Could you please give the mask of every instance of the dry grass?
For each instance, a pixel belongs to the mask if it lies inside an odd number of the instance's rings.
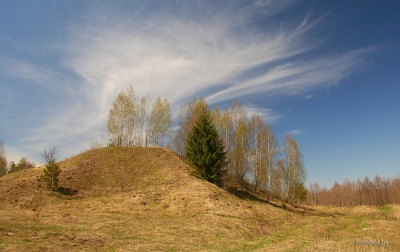
[[[315,211],[314,215],[309,215],[300,219],[295,226],[285,229],[279,237],[283,237],[283,243],[275,242],[275,247],[270,246],[268,249],[274,248],[274,251],[400,251],[400,244],[398,239],[400,232],[400,223],[396,220],[392,218],[387,218],[385,213],[373,208],[369,208],[359,207],[351,209],[344,209],[321,207],[315,207]],[[378,240],[381,244],[371,245],[361,244],[362,241],[368,242]],[[390,243],[386,247],[382,244],[382,240]]]
[[[105,148],[99,150],[89,151],[65,160],[60,164],[63,170],[60,176],[60,185],[73,195],[49,194],[41,180],[42,169],[26,170],[0,178],[0,250],[11,251],[400,251],[400,246],[398,240],[400,225],[399,219],[400,207],[396,206],[383,210],[361,207],[350,209],[343,209],[320,207],[288,206],[288,210],[280,209],[281,202],[273,200],[270,205],[265,203],[252,194],[239,198],[207,182],[198,179],[190,174],[190,168],[180,157],[168,150],[157,148]],[[354,243],[358,239],[383,239],[389,242],[389,246],[358,246]],[[244,193],[240,187],[236,192]]]

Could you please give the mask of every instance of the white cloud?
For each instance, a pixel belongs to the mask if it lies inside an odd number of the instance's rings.
[[[357,50],[333,56],[327,56],[323,58],[298,62],[288,62],[273,68],[264,74],[232,85],[224,90],[209,96],[208,100],[212,102],[234,99],[241,96],[263,93],[267,95],[286,94],[300,94],[306,91],[317,89],[323,86],[336,84],[355,70],[363,63],[361,57],[376,48],[366,48],[361,50]]]
[[[42,118],[43,123],[41,127],[30,129],[29,137],[25,137],[23,141],[35,146],[41,141],[41,146],[67,141],[79,143],[96,139],[101,127],[105,123],[109,108],[117,93],[131,84],[139,96],[151,94],[153,98],[159,95],[168,99],[173,108],[177,108],[183,103],[199,95],[206,96],[209,105],[256,94],[266,96],[303,94],[327,85],[332,85],[354,72],[363,61],[363,56],[374,48],[368,48],[313,58],[303,57],[304,53],[311,52],[323,43],[323,38],[314,34],[323,29],[324,16],[313,19],[309,14],[295,26],[283,22],[275,27],[266,23],[259,29],[249,27],[256,13],[265,15],[269,18],[293,5],[296,1],[258,1],[252,6],[236,9],[232,7],[228,10],[191,9],[189,13],[171,13],[161,10],[148,14],[132,13],[128,15],[110,10],[98,9],[93,13],[88,13],[84,23],[71,24],[65,42],[59,42],[55,48],[59,50],[62,60],[59,66],[39,66],[15,60],[7,69],[8,73],[17,77],[39,83],[54,96],[63,95],[59,105]],[[259,113],[267,123],[273,123],[281,117],[272,109],[249,104],[246,109],[251,113]],[[252,71],[263,66],[264,71]],[[68,70],[74,75],[67,75],[64,70]],[[206,16],[199,13],[207,10]],[[212,89],[220,91],[212,93]]]
[[[281,118],[281,115],[277,114],[273,109],[269,108],[267,108],[257,107],[252,104],[245,104],[243,106],[247,113],[249,119],[252,115],[256,114],[260,116],[264,121],[267,124],[272,124],[276,122],[277,120]]]
[[[310,50],[321,42],[317,38],[310,41],[305,40],[312,28],[318,25],[320,18],[310,23],[308,16],[298,27],[285,29],[266,34],[256,33],[252,30],[243,29],[243,25],[235,21],[236,17],[214,14],[217,16],[210,20],[191,20],[184,17],[165,15],[152,19],[138,20],[124,17],[111,19],[106,17],[97,18],[86,25],[76,25],[71,27],[71,38],[66,45],[64,65],[79,74],[88,86],[100,90],[99,100],[100,108],[107,109],[111,101],[122,88],[132,85],[139,94],[151,93],[153,96],[162,95],[169,98],[172,104],[178,102],[184,97],[191,97],[219,84],[226,84],[228,88],[214,95],[209,96],[209,102],[215,103],[244,94],[251,94],[260,90],[257,86],[271,82],[266,88],[260,88],[264,91],[284,87],[281,83],[275,84],[271,81],[283,81],[283,78],[297,75],[305,71],[310,62],[304,67],[286,63],[277,67],[266,75],[250,77],[238,83],[237,77],[257,66],[289,58]],[[250,9],[248,14],[243,22],[251,22]]]
[[[303,129],[295,129],[290,131],[286,134],[288,134],[292,136],[296,136],[302,134],[304,134],[306,131]]]

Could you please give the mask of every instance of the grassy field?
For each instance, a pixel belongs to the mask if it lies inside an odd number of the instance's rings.
[[[64,189],[63,193],[50,194],[41,178],[42,169],[38,168],[23,171],[0,178],[0,250],[5,251],[400,251],[400,206],[389,206],[378,208],[371,208],[362,206],[351,209],[286,205],[286,209],[282,209],[282,202],[274,200],[268,204],[254,196],[244,193],[234,195],[191,175],[190,167],[171,151],[158,148],[107,148],[86,152],[65,160],[60,164],[63,170],[60,176],[60,184]]]

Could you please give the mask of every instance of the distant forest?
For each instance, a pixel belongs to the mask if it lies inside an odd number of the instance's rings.
[[[324,187],[322,189],[318,183],[313,183],[309,185],[308,190],[307,199],[304,203],[311,205],[323,205],[341,207],[353,207],[358,205],[375,206],[381,206],[391,204],[400,204],[400,173],[394,178],[383,178],[378,175],[372,180],[366,177],[362,180],[358,179],[355,181],[351,181],[347,179],[342,183],[335,182],[333,186],[329,189]]]

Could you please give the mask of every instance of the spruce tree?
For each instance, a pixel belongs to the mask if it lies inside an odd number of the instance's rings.
[[[59,164],[53,161],[45,165],[45,167],[43,171],[44,173],[44,179],[47,183],[51,192],[57,189],[58,189],[58,185],[59,179],[58,177],[61,171]]]
[[[224,148],[215,125],[208,110],[203,110],[198,120],[189,133],[186,146],[186,155],[190,163],[197,168],[199,175],[206,180],[213,183],[218,183],[221,176],[221,168],[225,161],[226,155]]]
[[[59,164],[56,161],[58,150],[55,146],[53,146],[44,150],[43,154],[42,155],[45,161],[45,167],[43,171],[44,173],[44,179],[47,183],[51,192],[51,194],[54,190],[58,189],[58,184],[59,180],[58,177],[61,171]]]

